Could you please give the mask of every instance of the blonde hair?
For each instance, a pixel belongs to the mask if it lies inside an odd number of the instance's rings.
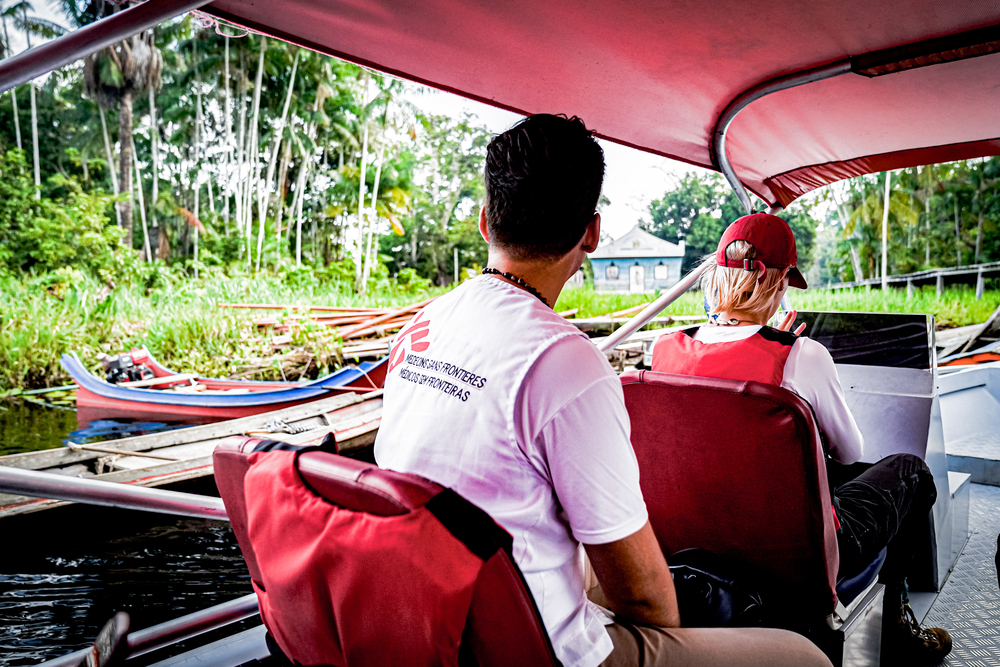
[[[781,287],[784,274],[784,268],[767,268],[763,273],[758,269],[748,271],[742,268],[722,267],[717,265],[715,253],[704,257],[703,263],[709,265],[702,275],[701,287],[706,297],[711,313],[725,312],[746,314],[755,320],[763,321],[769,318],[774,296]],[[735,240],[726,249],[726,257],[730,260],[756,259],[756,248],[751,244],[742,240]]]

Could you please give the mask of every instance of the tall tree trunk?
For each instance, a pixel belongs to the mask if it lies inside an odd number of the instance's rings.
[[[22,142],[19,121],[16,93],[16,87],[11,87],[11,94],[13,109],[13,119],[15,130],[16,143],[18,150],[22,150]],[[10,42],[7,28],[6,17],[2,17],[5,44],[7,44],[7,48],[10,49]],[[4,57],[8,57],[6,53]]]
[[[126,89],[121,96],[120,104],[119,125],[120,162],[119,176],[122,193],[131,193],[132,154],[131,149],[132,125],[132,93]],[[125,229],[124,243],[127,250],[132,250],[132,203],[130,197],[121,202],[121,223]]]
[[[152,251],[154,260],[158,254],[159,240],[159,234],[156,210],[158,199],[159,161],[158,142],[159,138],[155,102],[155,92],[153,86],[148,89],[149,104],[150,126],[151,156],[151,199],[149,209],[150,226],[156,231],[157,248]]]
[[[193,185],[194,189],[194,217],[200,221],[200,176],[202,172],[203,161],[202,138],[202,91],[200,71],[198,67],[197,43],[197,31],[192,41],[192,61],[195,72],[195,81],[196,95],[194,151],[195,172]],[[194,259],[194,276],[197,281],[199,277],[199,230],[195,226],[193,243]]]
[[[224,117],[226,144],[226,149],[223,156],[224,162],[223,173],[226,179],[224,187],[220,181],[220,194],[223,198],[223,215],[224,233],[228,238],[229,230],[229,218],[230,214],[229,203],[232,175],[230,170],[233,160],[232,104],[230,90],[229,36],[224,38]]]
[[[974,263],[977,264],[980,262],[980,257],[982,245],[983,225],[983,212],[984,204],[983,204],[986,186],[984,168],[985,158],[982,158],[979,165],[979,182],[976,195],[977,205],[978,220],[976,241]]]
[[[891,172],[887,171],[885,174],[885,186],[883,210],[882,223],[881,273],[881,286],[883,290],[887,289],[888,284],[887,280],[888,268],[887,250],[888,238],[888,228],[889,208],[891,189]]]
[[[926,240],[925,249],[925,263],[928,268],[930,265],[930,239],[931,231],[930,218],[931,208],[930,201],[931,199],[928,185],[928,194],[924,203],[925,211]]]
[[[365,293],[364,285],[362,281],[363,271],[365,229],[364,220],[366,180],[366,174],[367,168],[369,131],[366,124],[363,137],[362,156],[359,174],[359,192],[357,237],[355,257],[356,272],[356,281],[355,288],[358,293]]]
[[[35,92],[35,86],[34,81],[29,81],[29,91],[31,115],[33,151],[34,183],[36,188],[35,195],[35,199],[40,199],[40,165],[37,123],[37,116]],[[31,50],[30,31],[25,27],[25,35],[27,50]],[[27,5],[22,3],[23,17],[24,22],[27,23]]]
[[[241,85],[239,92],[240,113],[237,149],[237,159],[235,177],[234,197],[237,234],[243,235],[243,188],[247,177],[244,173],[244,154],[246,127],[246,109],[247,103],[245,91]],[[243,72],[245,63],[244,50],[241,43],[240,52],[240,71]],[[242,248],[247,244],[241,244]]]
[[[245,200],[245,221],[248,257],[248,263],[247,268],[249,273],[252,267],[252,231],[251,227],[252,219],[250,210],[251,206],[250,194],[257,179],[258,137],[260,98],[264,58],[267,46],[267,38],[261,35],[261,40],[258,67],[255,82],[250,133],[251,141],[248,145],[249,157],[251,164],[251,181],[247,186],[247,196]],[[256,265],[260,267],[260,257]]]
[[[18,111],[16,93],[16,87],[12,87],[10,92],[12,101],[14,125],[15,127],[16,143],[18,150],[22,150],[22,142],[20,128]]]
[[[953,202],[954,206],[954,217],[956,237],[957,266],[962,266],[961,251],[960,226],[959,215],[959,210],[957,196],[956,192]]]
[[[140,215],[143,234],[143,247],[147,262],[152,262],[152,257],[146,217],[144,198],[140,168],[136,154],[137,154],[133,138],[131,142],[131,149],[135,170],[135,184],[134,189],[137,195],[139,213]]]
[[[287,194],[287,186],[288,168],[291,157],[291,140],[285,140],[282,145],[281,157],[279,165],[278,178],[275,191],[276,195],[275,220],[276,228],[280,231],[283,219],[285,204],[285,198]],[[291,224],[287,224],[286,245],[290,237]]]
[[[380,183],[380,178],[383,165],[385,158],[386,147],[383,145],[378,165],[377,164],[376,173],[371,198],[372,201],[369,219],[369,227],[365,257],[365,263],[363,272],[362,283],[366,285],[370,275],[373,260],[372,255],[372,248],[375,243],[375,237],[377,237],[377,201]]]
[[[35,87],[33,80],[29,85],[29,91],[31,112],[33,153],[34,181],[36,189],[35,194],[35,199],[40,199],[40,164],[37,121],[37,117]]]
[[[120,192],[116,173],[114,166],[115,162],[113,157],[105,115],[103,107],[98,105],[100,120],[101,120],[104,143],[106,152],[107,166],[112,182],[113,193],[117,196]],[[121,217],[121,207],[116,201],[115,208],[118,226],[122,226]]]
[[[259,227],[256,270],[260,270],[262,259],[266,216],[268,209],[269,194],[274,191],[272,183],[285,124],[294,87],[300,51],[297,50],[293,62],[293,66],[281,116],[276,126],[269,153],[266,177],[261,190],[258,194],[258,209]],[[280,244],[280,226],[276,231],[276,237],[278,246],[276,263],[280,264],[281,257]]]
[[[296,266],[301,266],[301,231],[303,214],[304,198],[306,187],[306,183],[309,171],[309,162],[304,162],[302,167],[300,180],[301,186],[301,194],[298,198],[296,210],[296,220],[297,236],[298,240],[296,250]]]

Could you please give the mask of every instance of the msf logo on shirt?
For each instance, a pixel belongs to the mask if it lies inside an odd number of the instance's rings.
[[[404,361],[409,352],[422,352],[428,349],[430,343],[424,339],[429,335],[429,319],[424,319],[426,315],[422,311],[395,339],[387,373],[391,373],[396,367]]]

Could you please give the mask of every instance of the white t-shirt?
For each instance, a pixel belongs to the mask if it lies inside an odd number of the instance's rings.
[[[830,455],[838,462],[846,464],[857,462],[862,456],[864,445],[863,437],[846,402],[835,364],[828,350],[821,344],[808,338],[799,337],[793,345],[784,366],[781,387],[792,391],[810,403],[815,413],[819,428],[826,437]],[[760,330],[760,325],[746,326],[702,326],[695,332],[694,339],[705,344],[739,341],[748,338]]]
[[[453,490],[486,511],[513,536],[513,553],[538,606],[559,660],[567,667],[599,665],[614,647],[604,628],[608,618],[585,598],[582,543],[604,544],[636,533],[649,518],[640,492],[638,465],[629,440],[630,426],[619,379],[596,347],[580,332],[529,293],[496,278],[480,277],[439,298],[403,329],[394,342],[386,384],[382,421],[375,445],[376,461],[385,468],[419,474]]]

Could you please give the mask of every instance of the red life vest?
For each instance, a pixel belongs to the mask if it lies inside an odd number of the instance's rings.
[[[791,349],[798,337],[791,333],[763,326],[754,335],[742,340],[714,343],[703,343],[692,338],[698,327],[688,329],[661,336],[654,347],[651,371],[675,374],[759,382],[780,386],[783,378],[784,367]],[[836,509],[832,507],[835,527],[840,531],[840,524]]]
[[[396,664],[401,665],[457,665],[459,647],[483,558],[446,528],[437,514],[454,510],[452,500],[468,504],[447,489],[417,509],[395,516],[382,516],[340,508],[308,488],[297,470],[295,451],[273,451],[253,453],[245,480],[248,532],[261,574],[262,586],[253,581],[265,626],[286,656],[296,665]],[[374,618],[391,618],[403,641],[393,641],[385,636]]]
[[[764,326],[756,333],[742,340],[714,343],[703,343],[692,338],[698,327],[661,336],[655,344],[651,371],[667,373],[738,380],[755,381],[780,386],[782,381],[784,365],[797,337],[793,334]]]

